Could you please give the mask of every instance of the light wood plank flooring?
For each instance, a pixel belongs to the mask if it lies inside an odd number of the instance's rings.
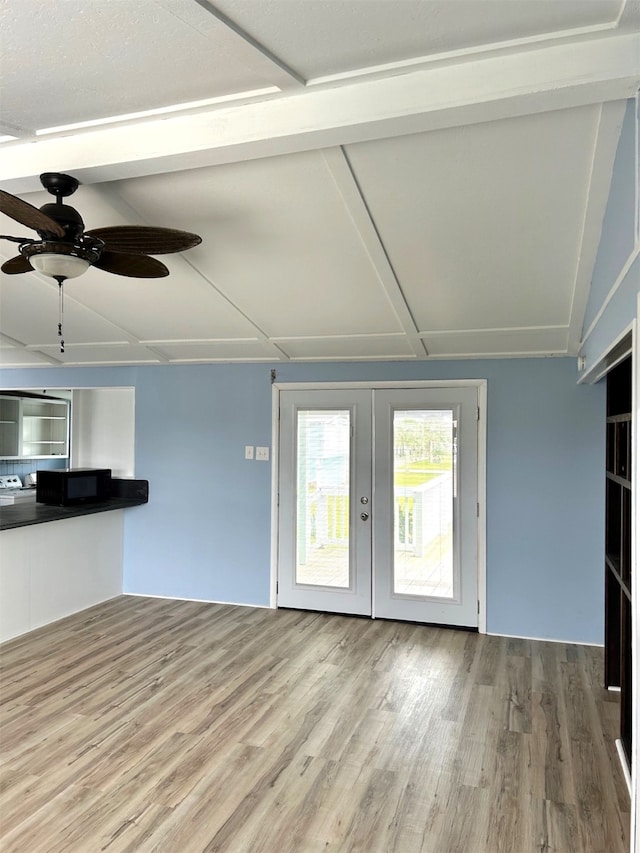
[[[116,853],[227,851],[231,853],[313,853],[343,851],[370,853],[524,853],[532,850],[571,853],[620,853],[627,850],[629,800],[614,748],[618,711],[617,696],[602,690],[601,649],[506,639],[413,625],[312,613],[121,597],[4,645],[0,724],[0,850],[4,853]]]

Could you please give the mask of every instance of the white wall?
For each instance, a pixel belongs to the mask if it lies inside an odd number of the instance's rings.
[[[116,477],[133,477],[135,468],[135,393],[133,388],[97,388],[73,390],[72,407],[72,440],[71,463],[72,467],[110,468]]]

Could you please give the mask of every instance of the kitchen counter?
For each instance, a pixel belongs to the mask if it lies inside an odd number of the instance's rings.
[[[30,501],[0,507],[0,597],[0,642],[14,638],[119,595],[123,592],[124,510],[148,503],[148,480],[112,480],[112,496],[107,500],[66,507],[52,506]]]
[[[46,505],[34,502],[27,502],[0,507],[0,531],[65,519],[132,507],[147,503],[149,499],[139,499],[111,498],[105,501],[64,507]]]
[[[148,480],[130,480],[113,478],[112,482],[114,493],[112,497],[107,500],[61,507],[48,505],[30,501],[0,507],[0,531],[71,518],[138,506],[148,502]]]

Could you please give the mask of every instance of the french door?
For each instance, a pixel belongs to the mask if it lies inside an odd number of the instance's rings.
[[[477,391],[476,387],[380,388],[284,390],[280,392],[278,554],[278,606],[473,627],[478,625],[477,542],[478,473],[477,454]]]

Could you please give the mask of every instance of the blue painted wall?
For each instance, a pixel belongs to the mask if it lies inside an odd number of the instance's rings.
[[[637,179],[640,156],[637,127],[640,100],[629,100],[617,152],[609,197],[591,287],[583,331],[581,354],[585,356],[587,372],[597,364],[620,336],[628,329],[637,312],[637,297],[640,290],[640,249],[636,223],[640,192]],[[619,285],[595,324],[599,312],[617,280]],[[626,266],[626,273],[620,276]]]
[[[136,476],[150,479],[151,503],[125,513],[125,591],[139,593],[267,605],[269,601],[271,464],[244,460],[244,445],[271,445],[271,367],[276,369],[278,382],[419,379],[486,378],[488,382],[487,539],[488,628],[490,632],[575,641],[601,643],[603,638],[602,556],[603,552],[604,386],[577,386],[575,358],[397,363],[250,364],[108,368],[22,369],[0,371],[0,387],[63,387],[134,386],[136,395]]]

